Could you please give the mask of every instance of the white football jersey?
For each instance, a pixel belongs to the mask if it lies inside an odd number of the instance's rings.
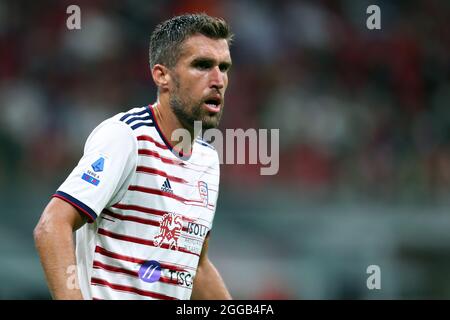
[[[219,187],[219,158],[215,148],[199,139],[194,143],[191,154],[179,158],[159,128],[153,113],[153,105],[132,109],[125,113],[121,113],[101,123],[87,139],[83,156],[76,167],[57,191],[54,196],[70,203],[88,217],[90,223],[86,224],[76,232],[76,253],[80,288],[85,299],[190,299],[201,251],[206,235],[212,227]]]

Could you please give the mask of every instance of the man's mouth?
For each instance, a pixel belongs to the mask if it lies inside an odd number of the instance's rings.
[[[203,104],[206,110],[212,113],[217,113],[220,111],[222,103],[222,99],[221,99],[220,95],[216,95],[218,96],[213,96],[206,99]]]

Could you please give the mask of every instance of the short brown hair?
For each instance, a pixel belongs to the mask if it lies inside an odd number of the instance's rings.
[[[213,39],[226,39],[230,46],[233,36],[227,23],[221,18],[212,17],[202,13],[199,14],[187,14],[174,17],[159,24],[155,29],[151,36],[149,50],[149,60],[150,68],[153,68],[155,64],[161,64],[170,67],[175,66],[179,58],[183,41],[195,34],[201,34]]]

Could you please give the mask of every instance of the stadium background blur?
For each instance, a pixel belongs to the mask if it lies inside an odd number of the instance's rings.
[[[72,169],[81,155],[84,142],[91,130],[103,119],[128,108],[154,102],[155,90],[147,65],[149,35],[157,23],[175,14],[201,11],[224,17],[231,25],[236,36],[232,51],[233,63],[222,128],[280,128],[280,170],[277,176],[259,176],[259,165],[222,165],[222,182],[210,252],[235,298],[248,299],[369,299],[450,298],[450,90],[450,1],[290,1],[150,1],[96,1],[0,1],[0,211],[0,299],[48,299],[49,295],[33,243],[32,230],[50,196]],[[66,8],[70,3],[81,6],[81,30],[69,31],[66,27]],[[381,7],[381,30],[368,30],[366,9],[372,3]],[[368,290],[366,268],[373,264],[381,267],[381,290]]]

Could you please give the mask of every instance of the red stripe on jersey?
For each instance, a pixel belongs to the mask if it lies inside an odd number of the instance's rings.
[[[205,207],[202,201],[192,200],[186,200],[185,203],[186,205],[190,205],[200,207]],[[210,204],[208,204],[208,206],[206,208],[212,211],[214,210],[214,205]]]
[[[155,151],[147,149],[139,149],[138,151],[138,155],[149,156],[151,156],[159,159],[164,163],[181,166],[183,166],[183,163],[180,161],[164,157],[160,155]]]
[[[162,196],[169,197],[182,202],[186,201],[186,199],[182,197],[175,195],[171,193],[166,192],[156,189],[139,186],[134,185],[130,185],[128,189],[128,190],[133,191],[137,191],[146,193],[159,195]]]
[[[139,276],[138,272],[130,270],[123,268],[113,266],[102,263],[98,261],[94,261],[93,263],[93,267],[102,269],[113,272],[126,274],[129,275],[136,277],[140,277]]]
[[[215,169],[209,166],[204,166],[197,164],[190,163],[193,165],[200,167],[205,167],[208,169],[204,170],[199,170],[191,168],[186,166],[186,164],[181,161],[168,158],[160,155],[155,151],[147,149],[139,149],[138,151],[138,155],[145,156],[151,156],[159,159],[164,163],[180,166],[186,169],[211,175],[215,176],[219,176],[219,174],[215,172],[211,172],[208,168]]]
[[[123,215],[117,214],[107,210],[103,210],[103,213],[123,221],[131,221],[143,224],[155,226],[159,227],[160,226],[160,222],[133,216],[127,215]]]
[[[145,207],[134,205],[127,205],[118,203],[118,204],[112,206],[115,208],[123,210],[132,210],[140,212],[152,214],[160,216],[162,216],[168,212],[166,211],[162,211],[157,209]],[[193,222],[196,220],[185,216],[183,216],[183,220]]]
[[[116,259],[140,264],[145,264],[146,260],[133,257],[119,254],[110,251],[103,248],[99,246],[96,246],[95,251],[95,252],[108,257]],[[186,272],[187,270],[178,266],[168,263],[161,263],[160,261],[160,264],[161,268],[174,271]],[[188,267],[190,266],[185,266]]]
[[[183,248],[178,247],[178,250],[166,243],[163,244],[159,246],[156,246],[153,241],[148,240],[140,238],[114,233],[110,231],[100,228],[98,230],[98,234],[99,234],[112,238],[128,242],[136,243],[140,244],[154,247],[158,247],[164,249],[172,250],[194,255],[199,256],[199,254],[190,251]]]
[[[130,292],[133,293],[143,296],[145,296],[157,299],[168,300],[177,300],[179,299],[173,297],[154,292],[139,289],[134,287],[117,284],[112,283],[108,282],[108,281],[93,277],[92,279],[91,277],[91,284],[96,285],[101,285],[106,286],[118,291]]]
[[[150,136],[146,135],[141,135],[137,137],[138,142],[139,141],[147,141],[151,142],[158,147],[162,149],[168,150],[168,147],[166,145],[162,144],[159,142],[155,140]]]
[[[165,172],[161,170],[156,169],[144,166],[137,166],[136,171],[136,172],[143,173],[155,174],[166,178],[174,182],[186,184],[188,182],[187,181],[181,178],[169,175]]]
[[[99,246],[96,246],[95,251],[96,252],[108,257],[125,261],[137,263],[142,264],[146,262],[146,260],[141,259],[129,256],[127,256],[115,253],[107,250]]]
[[[106,270],[111,272],[118,273],[126,274],[134,277],[139,278],[139,273],[135,271],[130,270],[123,268],[117,267],[102,263],[98,261],[94,261],[93,266],[94,268],[98,268]],[[176,285],[180,285],[176,279],[172,279],[164,276],[161,276],[159,280],[159,281],[164,283]]]
[[[207,174],[214,176],[221,176],[218,173],[212,172],[209,170],[199,170],[195,169],[185,166],[184,169],[191,170],[193,171],[202,173]]]
[[[161,190],[134,185],[130,185],[128,189],[128,190],[132,191],[136,191],[145,193],[168,197],[179,201],[187,205],[193,205],[201,207],[206,207],[203,205],[203,201],[197,200],[189,200],[184,198],[180,196],[175,195],[171,193],[165,192]],[[208,204],[208,209],[213,210],[210,208],[214,208],[214,205],[210,204]]]
[[[166,277],[161,277],[159,280],[159,282],[180,286],[182,286],[182,284],[178,283],[177,279],[173,279]]]
[[[186,272],[187,272],[187,270],[178,266],[172,264],[166,263],[161,263],[160,261],[160,264],[161,268],[173,271]]]
[[[132,210],[140,212],[152,214],[162,216],[167,213],[167,212],[156,209],[145,207],[135,205],[131,205],[121,204],[119,203],[112,206],[115,208],[125,210]]]
[[[160,226],[160,222],[158,221],[151,220],[138,217],[129,215],[123,215],[111,212],[111,211],[105,209],[104,211],[103,209],[103,213],[110,216],[123,221],[130,221],[148,225],[150,225],[158,227]],[[183,215],[182,217],[183,221],[188,221],[192,223],[193,219],[185,219]],[[187,227],[183,227],[182,230],[186,232],[188,231]]]

